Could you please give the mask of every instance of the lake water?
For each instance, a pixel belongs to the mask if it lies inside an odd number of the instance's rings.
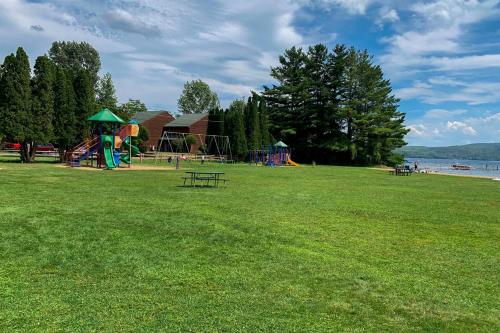
[[[417,161],[419,169],[422,169],[435,172],[442,173],[466,175],[470,175],[483,176],[495,178],[500,178],[500,161],[467,160],[451,159],[435,159],[413,158],[406,158],[409,164],[413,167],[415,161]],[[473,170],[454,170],[451,166],[455,164],[471,166]]]

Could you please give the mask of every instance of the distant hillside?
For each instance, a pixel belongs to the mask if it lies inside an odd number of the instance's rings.
[[[398,149],[397,152],[402,154],[406,157],[425,158],[461,159],[482,160],[500,160],[500,143],[479,143],[475,144],[471,144],[458,146],[440,147],[409,146]]]

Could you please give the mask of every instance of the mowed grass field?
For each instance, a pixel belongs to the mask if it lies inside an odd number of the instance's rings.
[[[500,182],[436,175],[389,176],[386,172],[364,168],[330,167],[269,168],[244,165],[190,165],[193,169],[222,170],[231,181],[225,189],[180,188],[184,171],[85,171],[40,163],[29,165],[0,162],[0,332],[334,332],[343,331],[360,332],[391,331],[498,332],[500,328]]]

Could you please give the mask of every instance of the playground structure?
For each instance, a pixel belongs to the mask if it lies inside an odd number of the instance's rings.
[[[67,164],[73,167],[80,167],[83,160],[89,160],[92,167],[95,158],[97,168],[104,167],[107,169],[113,169],[120,166],[121,161],[130,167],[132,162],[132,157],[139,155],[139,148],[131,144],[131,138],[137,136],[139,131],[139,127],[137,123],[133,122],[126,124],[126,122],[104,107],[101,111],[87,119],[94,124],[94,136],[84,141],[65,154],[66,158]]]
[[[162,135],[155,157],[155,161],[159,161],[166,156],[180,156],[184,159],[197,160],[200,155],[204,156],[204,159],[208,161],[212,160],[214,161],[227,162],[232,161],[232,156],[229,137],[227,136],[200,134],[165,131]],[[188,143],[187,136],[194,136],[200,147],[200,152],[192,152],[192,146]]]
[[[267,149],[253,150],[249,151],[248,157],[249,163],[253,164],[259,164],[269,166],[291,166],[296,167],[300,165],[291,160],[291,150],[286,144],[280,141],[275,144],[267,146]]]

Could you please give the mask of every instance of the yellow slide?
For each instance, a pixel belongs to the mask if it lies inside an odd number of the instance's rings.
[[[299,166],[300,165],[290,159],[288,159],[287,162],[288,164],[295,167]]]

